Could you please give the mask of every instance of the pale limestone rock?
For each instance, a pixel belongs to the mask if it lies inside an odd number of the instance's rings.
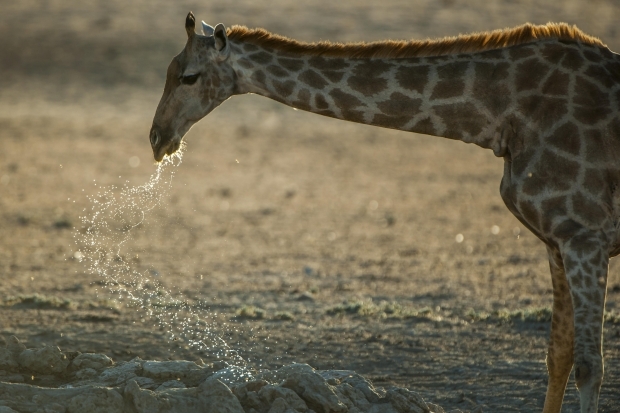
[[[147,361],[142,365],[144,376],[160,381],[177,380],[175,379],[187,380],[198,383],[204,380],[207,371],[193,362],[189,361]]]
[[[47,346],[40,349],[26,349],[21,352],[18,359],[19,365],[31,371],[41,374],[56,374],[63,373],[66,369],[70,361],[66,357],[57,346]]]
[[[124,409],[124,401],[122,396],[115,390],[107,388],[96,387],[87,392],[84,392],[70,399],[69,403],[67,405],[67,413],[82,413],[86,412],[93,413],[123,413]]]
[[[328,384],[325,378],[318,374],[309,365],[296,364],[279,369],[278,373],[286,377],[281,386],[295,391],[306,403],[308,407],[314,410],[318,413],[343,413],[347,411],[347,407],[338,398],[334,391],[334,387]]]
[[[81,354],[74,358],[68,368],[73,371],[79,370],[87,368],[95,370],[101,370],[108,367],[112,366],[114,363],[112,359],[107,356],[103,354],[91,353],[84,353],[86,354]]]
[[[129,361],[131,362],[120,363],[113,367],[108,368],[101,373],[99,380],[106,385],[120,385],[125,383],[129,380],[134,378],[142,374],[142,364],[138,361]]]
[[[285,401],[287,406],[299,412],[304,413],[309,409],[306,404],[294,391],[290,389],[273,385],[266,385],[259,390],[258,395],[267,405],[272,405],[276,399],[281,399]]]
[[[198,387],[188,389],[182,388],[171,388],[160,391],[152,391],[140,388],[134,380],[130,381],[125,388],[125,394],[128,395],[138,413],[202,413],[207,412],[230,413],[245,413],[239,401],[226,385],[217,380],[208,379]]]
[[[273,402],[271,406],[271,407],[267,413],[299,413],[299,411],[294,409],[290,407],[286,401],[282,398],[276,398]]]
[[[91,379],[97,376],[98,376],[98,372],[94,369],[90,368],[85,368],[81,369],[75,373],[75,377],[80,380],[86,380]]]
[[[184,388],[188,387],[181,381],[179,380],[170,380],[163,383],[156,388],[156,391],[160,391],[173,388]],[[141,386],[142,389],[145,386]]]
[[[200,397],[207,401],[209,406],[218,406],[218,410],[212,410],[221,413],[245,413],[239,401],[225,384],[218,380],[213,378],[209,378],[202,383],[198,388],[201,393]]]
[[[56,403],[51,403],[45,406],[44,406],[37,411],[37,413],[66,413],[66,407],[60,404]]]
[[[13,352],[7,348],[0,348],[0,369],[12,370],[18,367],[19,365],[16,360]]]
[[[406,389],[393,387],[387,391],[387,398],[394,407],[399,413],[430,413],[430,410],[422,398],[417,394]]]
[[[27,348],[26,347],[26,346],[20,342],[20,340],[15,336],[11,336],[8,341],[7,345],[7,349],[8,349],[14,353],[20,353]]]

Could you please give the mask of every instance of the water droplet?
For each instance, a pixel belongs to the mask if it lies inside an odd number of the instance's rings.
[[[491,232],[494,236],[495,235],[499,234],[500,230],[500,227],[496,225],[493,225],[491,228]]]
[[[129,163],[130,167],[135,168],[137,168],[140,164],[140,158],[137,156],[133,156],[129,158]]]
[[[458,243],[462,243],[464,241],[464,237],[462,233],[461,235],[460,233],[456,235],[455,240]]]
[[[373,211],[378,209],[379,204],[378,203],[376,200],[371,200],[368,205],[368,208]]]

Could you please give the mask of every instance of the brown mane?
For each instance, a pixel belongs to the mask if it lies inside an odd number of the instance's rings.
[[[535,25],[527,23],[515,28],[476,33],[432,40],[422,40],[398,41],[390,40],[367,43],[334,43],[327,41],[323,41],[315,43],[306,43],[271,33],[263,29],[250,29],[244,26],[232,26],[227,33],[230,40],[238,40],[271,49],[275,49],[287,53],[322,56],[358,58],[397,58],[423,56],[433,56],[489,50],[531,42],[538,40],[551,38],[579,42],[600,47],[607,47],[597,38],[586,34],[575,26],[570,26],[565,23],[548,23],[544,25]]]

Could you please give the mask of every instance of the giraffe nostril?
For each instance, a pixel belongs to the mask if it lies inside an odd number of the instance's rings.
[[[151,131],[150,138],[151,145],[154,147],[159,143],[160,139],[160,137],[158,133],[154,127]]]

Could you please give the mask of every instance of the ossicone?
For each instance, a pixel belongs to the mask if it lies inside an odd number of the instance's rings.
[[[195,33],[195,18],[192,12],[191,10],[186,17],[185,25],[186,31],[189,37],[193,36]]]

